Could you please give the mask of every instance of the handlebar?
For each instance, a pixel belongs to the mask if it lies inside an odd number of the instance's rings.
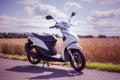
[[[61,28],[58,26],[50,26],[52,27],[48,27],[51,28]]]
[[[50,26],[52,27],[48,27],[50,28],[54,28],[56,26]]]

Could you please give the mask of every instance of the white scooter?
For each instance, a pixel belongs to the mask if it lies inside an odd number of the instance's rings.
[[[81,51],[82,48],[79,46],[78,41],[78,37],[68,29],[70,26],[70,21],[73,16],[75,16],[75,14],[76,13],[72,12],[71,16],[68,22],[68,23],[64,21],[58,22],[50,15],[46,16],[47,21],[48,20],[52,20],[51,19],[55,21],[57,23],[53,26],[49,28],[55,28],[60,29],[63,36],[63,42],[61,48],[61,54],[58,54],[55,47],[56,43],[56,41],[57,41],[55,36],[53,35],[40,35],[36,33],[27,33],[28,38],[28,42],[26,43],[25,44],[25,50],[27,54],[28,61],[33,64],[38,64],[41,60],[44,61],[43,67],[45,63],[47,63],[49,67],[48,61],[52,61],[65,62],[70,61],[71,66],[77,71],[79,72],[79,71],[83,70],[86,64],[86,62],[84,56]]]

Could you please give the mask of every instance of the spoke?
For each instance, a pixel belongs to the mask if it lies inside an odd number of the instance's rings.
[[[77,66],[80,67],[80,66],[77,62]]]
[[[35,58],[33,58],[33,61],[35,61]]]

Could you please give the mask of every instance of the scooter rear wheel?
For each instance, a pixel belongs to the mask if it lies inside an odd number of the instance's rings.
[[[73,56],[74,59],[74,61],[70,55],[70,63],[71,65],[75,70],[79,72],[84,69],[84,68],[86,64],[85,58],[81,51],[76,49],[72,49],[71,52]]]
[[[32,64],[37,64],[41,61],[39,57],[37,57],[35,58],[27,54],[28,61]],[[37,50],[36,46],[31,46],[30,51],[31,52],[35,54],[37,54]]]
[[[28,61],[32,64],[38,64],[40,61],[40,59],[33,58],[32,56],[27,55]]]

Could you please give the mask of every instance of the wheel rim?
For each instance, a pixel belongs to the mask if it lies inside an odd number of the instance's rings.
[[[34,62],[38,61],[40,59],[34,58],[30,56],[30,60]]]
[[[80,56],[78,52],[73,52],[74,60],[74,64],[76,68],[77,68],[81,67],[82,64]]]
[[[73,68],[77,71],[79,72],[84,69],[84,68],[86,64],[86,62],[84,56],[81,52],[81,51],[76,49],[72,49],[71,52],[72,55],[70,55],[70,63]]]
[[[32,46],[31,48],[31,52],[35,54],[39,53],[38,52],[36,48],[37,47]],[[34,61],[35,62],[39,60],[38,58],[33,58],[31,55],[30,57],[31,61]]]
[[[37,64],[41,61],[38,54],[39,54],[38,50],[37,50],[36,46],[32,46],[30,47],[30,51],[33,55],[34,54],[36,55],[34,57],[29,55],[27,55],[29,62],[33,64]]]
[[[32,48],[31,46],[31,52],[35,54],[37,53],[37,49],[33,46]]]

